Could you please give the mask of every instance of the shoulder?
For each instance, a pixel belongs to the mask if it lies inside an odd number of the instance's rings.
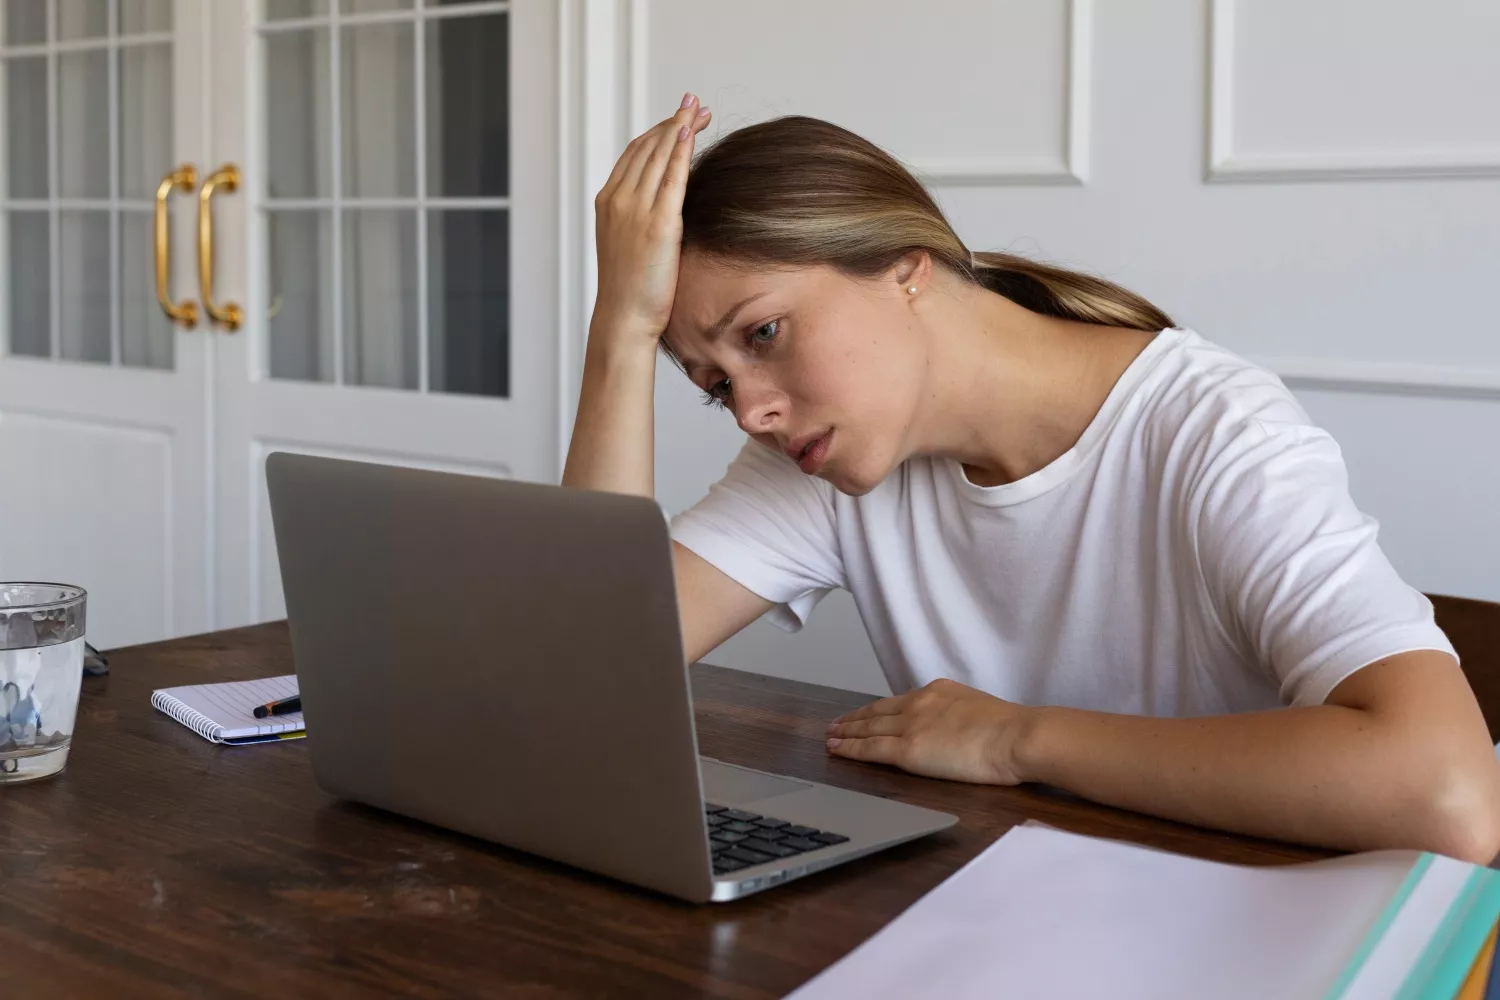
[[[1202,430],[1225,423],[1242,428],[1311,425],[1311,419],[1277,375],[1208,340],[1191,330],[1172,331],[1178,340],[1164,353],[1153,380],[1149,412],[1155,424],[1174,429]]]
[[[1141,432],[1151,447],[1195,478],[1211,478],[1225,466],[1303,445],[1334,446],[1331,438],[1311,418],[1277,375],[1188,330],[1169,331],[1177,338],[1156,367],[1142,403]]]

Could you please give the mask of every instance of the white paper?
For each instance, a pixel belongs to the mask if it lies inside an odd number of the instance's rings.
[[[796,1000],[903,1000],[929,996],[955,1000],[995,1000],[1006,997],[1261,1000],[1268,998],[1322,998],[1335,983],[1420,855],[1409,851],[1378,852],[1290,866],[1256,868],[1221,864],[1031,825],[1015,828],[839,963],[791,995]]]

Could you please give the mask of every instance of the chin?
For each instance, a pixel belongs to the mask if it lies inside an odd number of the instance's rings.
[[[892,472],[893,466],[885,463],[846,463],[841,461],[832,463],[818,473],[819,478],[825,479],[840,492],[850,497],[860,497],[872,492]]]

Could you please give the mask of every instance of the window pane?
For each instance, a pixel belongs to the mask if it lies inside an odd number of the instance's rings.
[[[121,245],[120,268],[121,294],[121,362],[127,365],[169,369],[174,367],[174,328],[163,312],[155,296],[153,215],[149,212],[128,211],[121,214]],[[182,260],[183,249],[179,248],[174,266],[180,269],[186,262]]]
[[[60,270],[61,292],[60,327],[60,356],[67,359],[106,362],[111,360],[110,335],[110,231],[108,210],[92,211],[65,211],[60,213]]]
[[[501,14],[475,17],[456,17],[433,20],[427,24],[426,85],[426,142],[428,193],[434,196],[505,196],[508,192],[509,160],[508,97],[508,16]]]
[[[45,4],[36,0],[4,0],[3,13],[4,18],[3,31],[4,44],[12,45],[40,44],[46,42],[46,27]]]
[[[100,50],[61,54],[57,57],[58,99],[59,184],[62,197],[86,197],[107,198],[109,193],[108,61],[106,51]]]
[[[415,388],[419,386],[415,210],[345,210],[343,241],[343,277],[344,379],[349,384]]]
[[[170,31],[172,27],[171,0],[118,0],[119,4],[120,30],[121,34],[133,34]]]
[[[431,390],[505,397],[509,393],[509,268],[508,213],[503,211],[434,211],[429,212],[429,373]]]
[[[59,37],[65,39],[100,38],[108,35],[108,0],[60,0],[56,4],[56,14]]]
[[[328,12],[328,0],[266,0],[266,20],[298,19],[314,16],[326,16]]]
[[[122,47],[118,55],[120,82],[119,90],[120,196],[127,199],[152,198],[161,179],[172,167],[172,49],[170,44]]]
[[[273,378],[329,382],[334,381],[332,299],[331,213],[324,211],[285,211],[267,213],[269,304],[268,370]]]
[[[8,149],[7,162],[7,194],[14,198],[44,198],[48,197],[46,63],[45,57],[6,59],[5,72],[6,95],[4,124]]]
[[[341,0],[341,10],[346,13],[366,13],[391,10],[410,9],[412,5],[412,0]]]
[[[7,316],[10,350],[12,354],[45,357],[50,355],[50,242],[48,214],[44,211],[14,211],[7,213],[9,307]]]
[[[266,125],[268,193],[271,198],[328,197],[331,193],[330,97],[329,74],[329,31],[322,28],[265,35],[266,69]]]
[[[415,194],[414,29],[410,23],[348,27],[341,31],[341,118],[344,197],[410,196]]]

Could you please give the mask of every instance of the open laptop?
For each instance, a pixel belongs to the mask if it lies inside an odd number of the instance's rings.
[[[950,826],[956,817],[894,801],[700,758],[681,638],[667,522],[651,499],[275,452],[266,466],[278,554],[315,777],[329,792],[695,902],[733,899]]]

